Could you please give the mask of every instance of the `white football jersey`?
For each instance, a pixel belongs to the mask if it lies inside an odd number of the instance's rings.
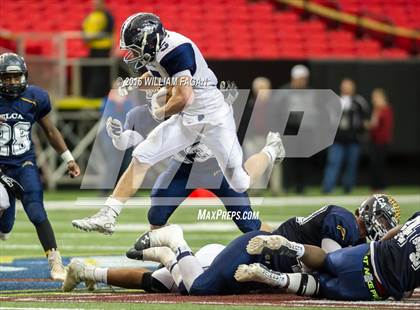
[[[188,38],[176,32],[166,30],[167,34],[163,42],[161,47],[156,56],[154,61],[145,66],[154,76],[165,78],[170,78],[184,76],[190,76],[192,79],[192,85],[194,93],[194,101],[185,107],[183,113],[190,115],[203,115],[209,119],[215,119],[218,115],[222,115],[228,113],[229,107],[225,101],[223,95],[217,87],[217,79],[215,75],[208,66],[203,56],[197,46]]]

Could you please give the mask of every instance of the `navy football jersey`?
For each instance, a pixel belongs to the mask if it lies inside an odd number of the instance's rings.
[[[360,238],[358,227],[355,217],[351,212],[341,207],[330,205],[322,208],[318,210],[306,217],[294,217],[281,224],[277,229],[273,231],[273,234],[281,235],[292,241],[304,244],[314,245],[320,247],[323,238],[328,238],[334,240],[342,247],[346,247],[359,244],[366,241]],[[297,259],[275,254],[270,260],[269,266],[275,270],[283,272],[302,272],[302,265]],[[265,257],[261,257],[261,261],[265,261]]]
[[[0,124],[0,164],[4,164],[16,166],[20,166],[26,161],[35,161],[35,154],[31,137],[31,130],[33,124],[41,119],[51,111],[51,105],[49,97],[46,91],[36,86],[30,85],[26,89],[17,99],[6,99],[0,95],[0,115],[7,120]]]
[[[379,279],[389,294],[396,299],[399,300],[403,298],[405,292],[411,291],[420,286],[420,212],[416,212],[405,224],[394,238],[389,240],[376,242],[372,244],[373,249],[372,253],[375,270]]]
[[[314,245],[320,247],[322,239],[327,238],[334,240],[342,247],[354,246],[362,242],[359,232],[358,226],[355,217],[351,212],[344,208],[332,205],[322,207],[307,217],[293,217],[282,224],[272,233],[281,235],[292,241],[298,242],[304,244]]]

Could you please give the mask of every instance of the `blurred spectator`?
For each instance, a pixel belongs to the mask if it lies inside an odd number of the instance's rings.
[[[372,100],[373,110],[371,118],[368,124],[370,131],[371,144],[370,148],[371,172],[371,186],[374,191],[382,190],[387,186],[386,181],[386,164],[389,147],[392,139],[393,127],[393,111],[388,102],[387,95],[383,89],[378,88],[373,90],[371,100]]]
[[[289,192],[294,187],[297,193],[303,193],[305,189],[305,173],[307,173],[308,159],[304,158],[293,158],[287,157],[283,163],[283,187],[285,192]],[[308,88],[310,72],[308,68],[301,64],[297,64],[291,70],[291,82],[281,87],[283,89],[289,89],[296,90]],[[287,96],[281,100],[281,105],[293,105],[293,102],[303,101],[306,102],[305,94],[297,92],[289,92]],[[299,119],[292,118],[288,122],[286,131],[290,132],[298,132],[301,122]]]
[[[369,115],[369,106],[365,99],[361,96],[356,94],[356,87],[354,81],[348,78],[346,78],[341,81],[340,90],[341,102],[343,111],[338,130],[333,145],[328,149],[326,166],[324,171],[323,188],[323,193],[330,193],[334,188],[342,166],[344,165],[344,172],[342,180],[342,185],[345,193],[350,193],[356,182],[359,159],[362,139],[365,132],[365,125]]]
[[[94,0],[93,2],[94,10],[84,19],[82,27],[84,39],[89,49],[89,58],[108,58],[113,45],[113,36],[114,20],[111,14],[106,8],[103,0]],[[94,66],[96,65],[83,68],[83,95],[92,98],[99,98],[107,95],[110,88],[110,70],[109,66]]]

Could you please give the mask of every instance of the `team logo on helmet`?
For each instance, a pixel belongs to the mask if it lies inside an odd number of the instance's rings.
[[[121,28],[120,45],[120,49],[128,50],[127,54],[124,57],[124,61],[128,64],[134,64],[134,71],[138,72],[141,68],[154,60],[157,53],[160,49],[162,45],[162,42],[166,35],[166,32],[158,16],[150,13],[137,13],[127,18]]]
[[[400,220],[400,208],[395,199],[388,195],[384,194],[376,194],[371,197],[362,203],[358,210],[360,216],[366,227],[368,238],[374,241],[380,240],[387,232],[398,224]]]

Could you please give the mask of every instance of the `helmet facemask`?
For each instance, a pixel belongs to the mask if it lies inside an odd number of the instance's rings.
[[[398,225],[399,221],[399,207],[395,200],[391,197],[386,195],[374,195],[373,197],[363,202],[359,209],[359,213],[365,225],[367,232],[367,236],[370,240],[374,241],[378,241],[385,236],[388,231]]]
[[[160,49],[161,43],[163,38],[160,33],[156,32],[156,27],[153,23],[143,28],[141,32],[137,35],[135,40],[129,44],[127,44],[127,40],[125,37],[126,32],[127,33],[131,31],[127,29],[125,33],[123,25],[121,36],[120,45],[120,49],[127,50],[129,51],[124,56],[124,62],[128,64],[134,64],[133,68],[135,72],[139,72],[141,68],[154,60],[156,55]]]
[[[11,98],[16,98],[26,89],[27,85],[27,73],[20,70],[20,67],[15,70],[11,70],[7,72],[0,72],[0,95]]]

